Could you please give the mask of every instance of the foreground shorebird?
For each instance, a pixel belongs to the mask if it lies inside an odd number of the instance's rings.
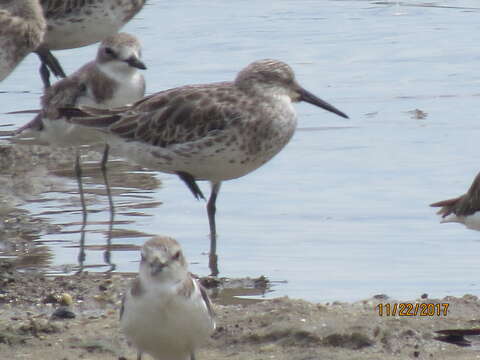
[[[194,352],[202,343],[206,341],[215,326],[210,301],[204,289],[192,276],[188,271],[186,262],[179,244],[173,238],[157,236],[146,242],[143,246],[141,253],[141,259],[138,277],[134,280],[131,287],[124,296],[120,317],[121,328],[125,335],[137,348],[140,354],[144,352],[149,354],[158,360],[194,360]]]
[[[467,193],[458,197],[429,204],[433,207],[440,207],[442,208],[436,213],[442,216],[441,223],[455,222],[464,224],[468,228],[480,231],[480,172],[475,178]]]
[[[147,69],[141,59],[141,46],[137,38],[127,33],[119,33],[105,39],[101,44],[98,50],[96,60],[86,64],[70,76],[59,81],[45,91],[41,101],[42,110],[33,120],[18,130],[14,140],[20,142],[26,138],[28,142],[63,147],[77,147],[75,170],[77,177],[84,214],[86,218],[86,213],[81,182],[81,173],[79,151],[80,146],[104,142],[103,138],[98,136],[98,132],[88,131],[84,128],[78,129],[58,113],[60,109],[67,107],[86,105],[96,108],[103,108],[116,107],[132,103],[143,97],[145,92],[145,80],[139,69]],[[106,146],[101,168],[106,182],[106,163],[108,156],[108,146]]]
[[[141,10],[146,0],[96,0],[82,1],[76,0],[72,1],[58,0],[40,0],[48,27],[44,40],[41,45],[36,51],[42,62],[40,71],[45,87],[50,86],[49,75],[49,69],[57,76],[65,77],[65,73],[57,59],[51,54],[50,50],[57,50],[77,48],[92,44],[101,41],[114,34]]]
[[[147,97],[128,107],[97,112],[86,109],[71,109],[64,112],[73,123],[97,128],[106,134],[107,142],[129,159],[144,167],[178,175],[186,184],[197,199],[205,198],[195,181],[208,180],[211,184],[211,193],[207,206],[211,237],[210,256],[210,266],[213,275],[217,275],[215,205],[222,181],[233,179],[246,175],[263,165],[279,152],[289,141],[295,132],[297,120],[292,102],[305,101],[346,118],[344,113],[302,88],[295,79],[292,69],[283,62],[268,59],[254,62],[242,70],[233,82],[226,82],[185,86],[160,92]]]
[[[43,40],[46,28],[46,23],[40,6],[37,0],[0,0],[0,81],[6,78],[21,61],[28,54],[36,49]]]

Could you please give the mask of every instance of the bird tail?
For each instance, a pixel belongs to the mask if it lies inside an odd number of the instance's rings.
[[[442,207],[438,210],[437,214],[442,216],[444,218],[451,214],[452,214],[453,210],[452,211],[453,208],[459,200],[458,196],[457,198],[454,198],[440,201],[430,204],[431,207]],[[447,222],[449,221],[444,221]]]

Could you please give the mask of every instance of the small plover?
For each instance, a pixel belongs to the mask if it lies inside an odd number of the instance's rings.
[[[0,0],[0,81],[6,78],[24,58],[27,55],[38,47],[43,40],[46,28],[46,23],[40,6],[37,0]]]
[[[297,123],[297,117],[292,103],[304,101],[346,118],[345,114],[301,87],[296,80],[292,68],[279,60],[266,59],[253,62],[241,71],[233,82],[226,82],[185,86],[164,91],[146,97],[128,108],[107,110],[100,114],[83,110],[76,110],[66,114],[73,123],[93,127],[106,134],[107,142],[129,159],[143,167],[177,175],[182,179],[197,199],[204,198],[196,180],[208,180],[211,184],[211,193],[207,206],[211,237],[210,254],[210,266],[213,275],[217,275],[215,205],[222,181],[239,178],[255,170],[267,162],[283,149],[293,136]]]
[[[472,184],[466,193],[458,197],[429,204],[433,207],[441,207],[437,214],[441,215],[442,218],[441,223],[455,222],[464,224],[467,228],[480,231],[480,172],[475,178]]]
[[[204,289],[188,271],[187,263],[178,242],[173,238],[161,236],[157,236],[146,242],[141,251],[141,259],[138,276],[133,282],[123,298],[120,320],[121,329],[130,342],[134,344],[140,353],[147,353],[159,360],[188,360],[193,359],[195,350],[206,341],[215,327],[214,318],[210,301]]]
[[[86,213],[81,182],[81,173],[78,147],[89,144],[104,143],[104,139],[96,132],[83,127],[76,126],[59,115],[59,109],[84,105],[94,108],[101,108],[118,107],[132,103],[144,96],[145,90],[145,80],[139,69],[146,69],[145,65],[141,60],[141,45],[137,38],[127,33],[119,33],[108,37],[100,44],[95,60],[86,64],[70,76],[59,81],[51,87],[46,89],[41,101],[42,109],[34,119],[17,131],[14,141],[20,142],[26,140],[31,143],[61,147],[68,147],[73,146],[77,148],[77,155],[75,165],[75,170],[80,190],[84,218]],[[106,182],[106,163],[108,156],[108,146],[106,146],[101,166]]]
[[[139,69],[146,69],[145,65],[141,60],[141,45],[137,38],[127,33],[119,33],[105,39],[99,47],[95,60],[88,63],[66,78],[59,81],[46,90],[41,99],[42,110],[34,119],[17,131],[16,139],[33,138],[36,143],[57,146],[77,146],[86,145],[99,140],[91,136],[93,132],[68,122],[59,113],[59,109],[84,105],[94,108],[103,108],[118,107],[132,103],[142,98],[145,92],[145,79]]]
[[[65,77],[65,73],[57,59],[51,54],[50,50],[58,50],[76,48],[92,44],[101,41],[115,33],[142,9],[146,0],[100,0],[78,1],[50,0],[39,0],[43,8],[48,27],[44,40],[36,52],[42,61],[41,74],[45,87],[49,87],[49,69],[57,76]]]

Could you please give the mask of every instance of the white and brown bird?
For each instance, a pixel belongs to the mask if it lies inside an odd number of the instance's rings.
[[[102,41],[106,38],[115,34],[142,9],[146,0],[69,0],[40,0],[48,27],[43,41],[36,51],[42,61],[42,65],[40,70],[45,87],[50,86],[49,75],[49,69],[57,76],[65,77],[65,73],[57,59],[52,55],[51,50],[71,49],[81,47]]]
[[[207,207],[211,238],[210,253],[210,267],[214,276],[218,274],[216,254],[216,226],[215,222],[216,202],[222,181],[241,177],[257,169],[279,153],[291,139],[296,129],[297,118],[293,103],[304,101],[346,118],[345,114],[301,87],[298,83],[290,66],[278,60],[265,59],[254,62],[239,72],[234,81],[208,84],[190,85],[164,91],[148,96],[129,107],[95,112],[87,109],[64,111],[73,123],[96,129],[105,135],[108,143],[128,159],[146,168],[178,175],[185,183],[197,199],[205,197],[195,181],[208,180],[211,184],[211,192]]]
[[[152,356],[157,360],[189,360],[194,359],[194,353],[209,337],[215,326],[211,304],[205,290],[188,271],[187,263],[179,243],[173,238],[162,236],[157,236],[144,243],[141,252],[141,259],[138,276],[124,295],[120,317],[121,328],[126,337],[138,349],[139,354],[146,353]]]
[[[41,99],[41,111],[33,120],[18,130],[16,139],[32,138],[38,143],[55,146],[76,146],[87,145],[97,140],[91,137],[92,131],[85,135],[85,128],[75,126],[59,114],[59,109],[84,105],[94,108],[104,108],[117,107],[133,103],[143,97],[145,92],[145,80],[143,75],[139,70],[147,69],[141,58],[141,44],[135,36],[125,33],[119,33],[105,39],[98,48],[96,59],[86,64],[68,77],[59,81],[46,90]]]
[[[70,76],[59,81],[51,87],[46,89],[41,101],[42,108],[39,114],[31,121],[17,131],[13,140],[17,142],[28,141],[26,142],[59,147],[77,147],[75,170],[80,190],[83,212],[86,218],[86,213],[81,182],[80,154],[78,150],[80,146],[105,143],[103,137],[97,132],[72,124],[59,114],[59,109],[79,106],[83,105],[98,109],[123,106],[134,102],[143,97],[145,93],[145,79],[140,70],[147,69],[141,58],[141,44],[135,36],[125,33],[118,33],[103,40],[98,50],[96,59],[86,64]],[[101,166],[106,181],[106,163],[108,156],[108,149],[106,145]]]
[[[6,78],[24,58],[29,53],[36,50],[43,40],[46,28],[46,24],[41,7],[38,0],[0,0],[0,81]]]
[[[441,215],[442,218],[441,223],[455,222],[464,224],[467,228],[480,231],[480,172],[476,177],[466,193],[458,197],[433,203],[429,206],[436,207],[441,207],[437,214]]]

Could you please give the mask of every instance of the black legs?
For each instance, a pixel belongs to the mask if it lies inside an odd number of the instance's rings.
[[[212,276],[217,276],[219,272],[218,269],[218,259],[216,251],[216,242],[217,238],[216,227],[215,215],[216,211],[216,200],[221,186],[221,182],[212,183],[211,184],[211,194],[207,204],[207,211],[210,229],[210,245],[209,266]]]
[[[50,71],[57,77],[65,78],[66,75],[61,65],[56,57],[47,49],[38,49],[36,52],[39,57],[41,61],[40,74],[45,88],[50,87]]]

